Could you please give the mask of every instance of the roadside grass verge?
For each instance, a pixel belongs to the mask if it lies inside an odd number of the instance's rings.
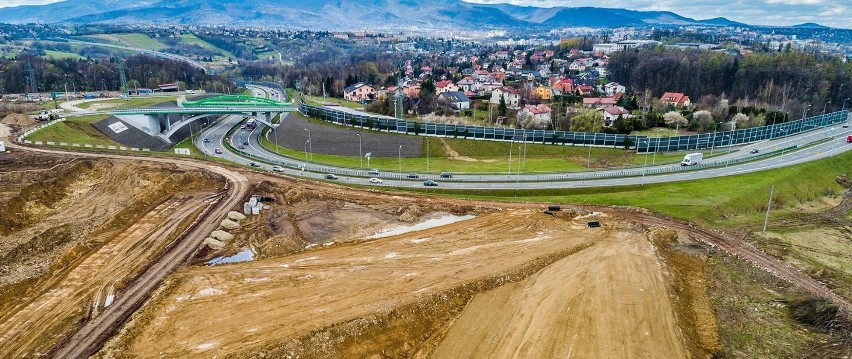
[[[133,97],[128,100],[118,99],[112,99],[100,101],[94,101],[81,103],[77,107],[85,109],[91,109],[95,104],[104,106],[104,109],[114,110],[117,109],[130,109],[143,107],[147,107],[167,102],[175,101],[177,97],[171,96],[164,96],[162,97]]]
[[[94,115],[92,116],[86,116],[70,118],[66,120],[40,130],[27,137],[28,140],[49,142],[50,141],[58,143],[66,141],[69,145],[73,143],[110,146],[122,146],[110,139],[91,125],[107,117],[107,115]]]

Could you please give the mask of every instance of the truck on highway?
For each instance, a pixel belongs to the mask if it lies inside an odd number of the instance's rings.
[[[256,128],[256,120],[253,118],[247,118],[246,123],[245,122],[246,129],[252,129]]]
[[[686,155],[681,163],[681,166],[690,166],[700,164],[703,158],[703,153],[692,153]]]
[[[847,136],[847,141],[848,143],[852,143],[852,135],[848,135],[850,136]]]
[[[60,114],[59,110],[53,109],[51,110],[42,110],[35,118],[40,121],[50,121],[58,119]]]

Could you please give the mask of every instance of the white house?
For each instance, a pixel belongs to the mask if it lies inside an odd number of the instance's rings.
[[[374,99],[376,95],[376,89],[369,85],[360,82],[347,87],[344,90],[344,99],[349,101],[360,102],[370,99]]]
[[[506,86],[494,89],[491,93],[490,103],[499,105],[501,96],[505,102],[507,107],[513,109],[518,109],[520,106],[521,95],[520,95],[519,91],[509,86]]]
[[[444,99],[451,103],[454,108],[458,110],[469,109],[470,107],[470,100],[463,92],[459,91],[453,91],[451,92],[444,92],[439,95],[439,99]]]
[[[631,118],[632,116],[629,111],[628,111],[622,107],[614,106],[615,107],[610,107],[599,110],[602,111],[604,118],[604,122],[605,126],[609,127],[613,125],[614,121],[619,117],[626,118]]]
[[[527,105],[522,109],[518,112],[518,118],[520,118],[532,120],[536,125],[532,127],[539,128],[544,128],[550,123],[551,119],[551,115],[552,111],[550,107],[544,104],[538,105]]]
[[[626,87],[616,82],[610,82],[603,86],[602,92],[606,93],[607,95],[611,97],[615,95],[617,93],[625,93],[626,91]]]

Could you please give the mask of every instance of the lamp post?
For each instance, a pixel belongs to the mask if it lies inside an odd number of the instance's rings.
[[[850,98],[847,98],[843,100],[842,105],[841,111],[845,111],[845,107],[846,101],[850,100]]]
[[[804,119],[811,106],[810,104],[806,106],[803,111],[802,119]]]
[[[305,157],[306,162],[308,162],[308,145],[310,142],[310,140],[307,140],[305,143],[304,147]]]
[[[427,136],[426,141],[426,163],[426,172],[429,173],[429,157],[430,153],[429,148],[429,140]]]
[[[822,113],[824,116],[827,110],[827,106],[833,101],[828,101],[824,104],[824,108]]]
[[[401,177],[401,153],[402,145],[399,146],[398,155],[398,171]]]
[[[310,130],[306,128],[303,130],[307,131],[308,135],[308,140],[307,142],[310,155],[310,161],[312,161],[312,147],[310,131]]]
[[[647,141],[642,141],[642,143],[646,144],[645,158],[644,162],[642,175],[643,179],[644,179],[646,171],[647,165],[648,154],[648,150],[649,142]],[[643,182],[644,185],[644,180]]]
[[[711,152],[710,154],[712,157],[715,146],[715,141],[717,130],[718,124],[721,122],[714,122],[713,141],[713,142],[711,145]]]
[[[360,168],[363,168],[363,163],[362,144],[362,139],[360,133],[356,133],[357,138],[358,136],[359,144],[359,152]]]

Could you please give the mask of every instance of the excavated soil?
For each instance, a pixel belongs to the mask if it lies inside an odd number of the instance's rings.
[[[185,171],[172,166],[141,162],[46,157],[16,152],[14,157],[2,157],[0,172],[4,185],[0,187],[0,262],[0,357],[31,357],[45,354],[83,320],[97,315],[100,309],[110,304],[126,282],[151,262],[206,205],[205,198],[222,187],[219,180],[205,173]]]
[[[423,217],[433,210],[476,214],[476,218],[434,228],[373,240],[357,239],[391,223],[400,222],[412,199],[344,190],[339,193],[316,191],[299,192],[299,188],[264,189],[277,197],[275,202],[297,217],[303,205],[327,209],[291,223],[301,234],[301,241],[340,239],[338,231],[351,243],[312,247],[295,254],[265,253],[261,259],[226,265],[189,267],[173,275],[117,337],[110,341],[97,357],[368,357],[703,357],[715,350],[715,322],[703,323],[712,311],[707,300],[682,300],[676,291],[702,275],[700,266],[688,278],[658,250],[645,227],[602,214],[588,214],[573,221],[573,215],[548,216],[535,209],[521,207],[481,208],[460,206],[460,202],[431,202],[422,209]],[[316,228],[339,222],[351,211],[357,216],[333,230]],[[588,229],[585,220],[604,220],[605,228]],[[699,298],[705,289],[701,285],[689,291]],[[256,222],[279,223],[271,219],[290,216],[270,216]],[[330,213],[328,222],[314,222]],[[356,231],[355,225],[370,229]]]

